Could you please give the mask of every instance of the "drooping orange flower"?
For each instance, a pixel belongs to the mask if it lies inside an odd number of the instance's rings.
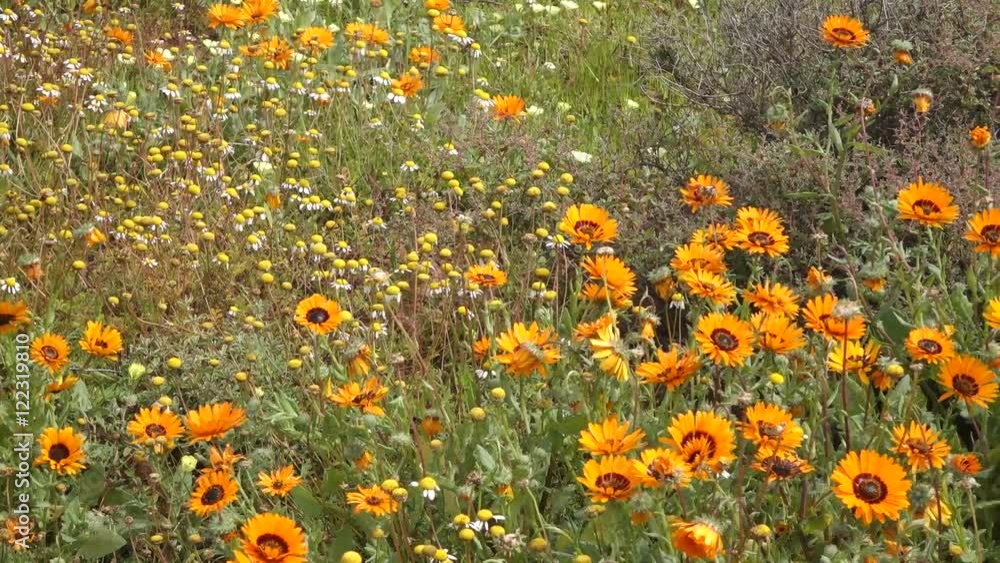
[[[161,69],[168,72],[172,69],[172,63],[167,57],[161,49],[153,49],[144,52],[144,59],[147,65]],[[118,127],[119,129],[123,129],[123,127]]]
[[[600,423],[589,423],[588,428],[580,432],[579,442],[581,451],[585,451],[595,456],[614,455],[627,453],[641,446],[641,442],[645,435],[641,428],[629,433],[631,422],[619,423],[617,416],[613,415]]]
[[[717,274],[724,274],[727,270],[724,260],[724,251],[717,246],[693,242],[688,244],[679,246],[674,250],[674,256],[669,266],[678,272],[685,272],[695,270],[701,270]]]
[[[312,26],[304,28],[298,37],[298,41],[301,46],[310,50],[313,54],[317,54],[333,46],[334,42],[334,37],[332,32],[325,27]]]
[[[246,420],[246,414],[244,410],[234,406],[229,402],[203,405],[187,413],[185,420],[192,442],[207,441],[225,436],[228,432],[242,425]]]
[[[373,24],[358,22],[351,22],[345,28],[345,36],[352,41],[360,41],[369,42],[378,45],[386,45],[390,40],[389,32]]]
[[[741,426],[743,437],[751,441],[758,447],[758,451],[769,453],[794,452],[802,443],[804,436],[804,431],[797,421],[793,419],[791,413],[777,405],[762,402],[758,402],[746,410],[746,421]]]
[[[729,185],[719,177],[708,175],[699,175],[689,179],[687,185],[681,188],[680,192],[684,202],[691,208],[692,213],[697,212],[700,208],[715,205],[727,207],[732,205],[733,199],[729,194]]]
[[[346,384],[334,391],[332,381],[328,380],[324,391],[324,395],[326,399],[342,408],[356,408],[362,412],[379,416],[385,416],[385,411],[379,404],[389,392],[389,388],[383,385],[375,378],[369,378],[363,386],[353,381]]]
[[[104,28],[104,34],[110,39],[118,42],[124,45],[131,45],[134,37],[132,32],[120,27],[114,26],[112,27]]]
[[[529,326],[517,321],[509,330],[495,338],[500,352],[493,357],[496,361],[504,365],[509,373],[517,377],[526,376],[538,371],[544,377],[548,372],[548,366],[557,362],[560,358],[556,332],[551,328],[541,329],[535,321]]]
[[[264,24],[279,11],[280,7],[278,0],[244,0],[242,4],[242,8],[245,12],[248,23],[253,24]]]
[[[434,17],[432,21],[432,29],[437,32],[458,37],[466,37],[465,21],[459,16],[455,14],[449,14],[445,13]]]
[[[831,293],[814,297],[809,301],[804,309],[803,314],[807,328],[835,342],[841,342],[845,340],[859,340],[863,338],[867,328],[867,323],[857,310],[842,303],[840,299]]]
[[[703,521],[688,522],[675,517],[670,524],[674,529],[671,536],[673,546],[677,549],[690,557],[715,560],[719,554],[725,551],[721,535],[718,530],[713,524]]]
[[[696,353],[692,351],[683,351],[674,345],[668,353],[659,348],[656,352],[656,361],[645,362],[639,365],[635,374],[647,384],[664,384],[670,392],[674,390],[696,373],[701,364]]]
[[[526,103],[524,99],[518,96],[510,95],[497,95],[492,98],[492,104],[493,116],[495,120],[511,120],[518,121],[525,111]]]
[[[430,65],[442,59],[440,53],[430,46],[426,45],[411,48],[409,55],[409,61],[422,65]]]
[[[210,29],[215,29],[219,27],[224,27],[230,29],[238,29],[246,25],[249,21],[247,12],[241,7],[225,3],[217,3],[209,7],[207,14]]]
[[[581,290],[581,295],[588,300],[595,302],[610,302],[613,307],[622,307],[631,300],[637,290],[635,274],[622,260],[612,255],[600,254],[595,257],[589,256],[584,259],[582,266],[589,275],[590,279]]]
[[[798,314],[800,297],[790,288],[780,283],[772,284],[769,280],[762,283],[758,283],[751,288],[744,290],[743,294],[747,301],[761,312],[772,314],[782,314],[792,317]]]

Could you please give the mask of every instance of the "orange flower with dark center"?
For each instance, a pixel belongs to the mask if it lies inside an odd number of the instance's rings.
[[[573,205],[568,208],[559,225],[559,230],[570,237],[570,242],[582,245],[589,251],[594,243],[603,242],[609,242],[615,239],[617,235],[617,223],[604,208],[587,203],[579,205]]]
[[[905,347],[914,360],[937,364],[942,363],[952,358],[955,354],[954,345],[949,335],[945,332],[932,327],[918,327],[910,331],[905,342]]]
[[[907,480],[905,470],[890,458],[870,450],[863,450],[859,452],[849,452],[838,464],[832,475],[833,491],[840,500],[849,508],[853,509],[856,517],[868,524],[876,517],[882,523],[885,519],[898,520],[900,512],[909,506],[908,493],[911,487],[911,481]]]
[[[869,40],[869,31],[865,29],[859,20],[845,15],[833,15],[826,18],[820,28],[822,39],[836,48],[844,48],[853,49],[863,47]]]
[[[940,229],[945,225],[953,222],[957,218],[959,209],[953,203],[953,197],[943,185],[930,182],[925,183],[922,178],[918,178],[917,182],[909,184],[907,188],[900,190],[897,196],[897,208],[901,219],[917,222],[926,226]]]
[[[965,239],[976,244],[975,248],[977,252],[989,254],[995,258],[1000,257],[1000,208],[989,208],[975,215],[968,223],[968,229],[964,235]]]
[[[696,328],[695,337],[703,354],[709,357],[714,363],[729,366],[737,366],[743,363],[752,353],[753,330],[751,325],[745,321],[729,313],[710,313],[700,318]]]
[[[941,369],[938,376],[941,384],[947,389],[939,398],[940,402],[952,397],[957,397],[963,400],[969,405],[976,405],[986,409],[997,398],[1000,387],[996,381],[996,377],[986,364],[971,356],[959,355],[948,361]]]

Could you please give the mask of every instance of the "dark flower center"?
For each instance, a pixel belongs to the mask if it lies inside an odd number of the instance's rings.
[[[596,478],[595,485],[599,488],[610,488],[617,491],[629,489],[631,482],[625,475],[612,472],[608,473],[602,474]]]
[[[798,464],[795,461],[781,458],[776,456],[772,456],[763,464],[771,473],[780,478],[785,478],[797,475],[801,472]]]
[[[681,448],[685,450],[690,443],[697,442],[695,446],[688,454],[685,459],[687,463],[693,466],[699,465],[702,460],[713,457],[716,450],[716,441],[712,436],[702,431],[694,431],[685,435],[681,442]]]
[[[496,279],[493,275],[489,274],[480,274],[480,278],[481,282],[480,283],[484,285],[496,282]]]
[[[869,504],[875,504],[884,500],[888,494],[888,489],[884,482],[877,476],[869,473],[862,473],[853,478],[853,491],[855,496],[859,499]]]
[[[282,555],[288,553],[289,549],[288,543],[284,539],[277,535],[273,534],[262,534],[256,542],[258,547],[268,550],[273,550]]]
[[[370,506],[376,507],[381,506],[382,502],[382,498],[375,496],[369,496],[365,498],[365,502]]]
[[[852,41],[856,40],[857,36],[852,30],[845,28],[838,27],[832,30],[832,34],[836,36],[838,39],[846,41]]]
[[[775,244],[775,239],[771,234],[761,231],[754,231],[747,236],[748,241],[757,246],[764,247]]]
[[[101,339],[97,339],[94,344],[95,344],[96,349],[97,348],[107,349],[109,346],[107,342],[105,340]]]
[[[574,225],[574,230],[581,234],[588,235],[592,235],[599,227],[598,223],[588,220],[578,220]]]
[[[223,499],[225,492],[223,486],[215,484],[209,487],[201,497],[201,501],[203,505],[213,505],[219,502]]]
[[[165,435],[166,433],[165,427],[159,424],[148,424],[145,428],[145,434],[151,438],[156,438]]]
[[[932,449],[930,444],[923,440],[917,439],[911,439],[906,442],[906,446],[911,450],[916,453],[923,456],[927,456],[931,453]]]
[[[922,211],[924,215],[930,215],[940,213],[941,209],[935,202],[927,200],[917,200],[913,205],[913,207]]]
[[[990,244],[1000,244],[1000,225],[986,225],[980,232],[981,237]]]
[[[8,314],[0,313],[0,326],[6,326],[13,323],[15,316]]]
[[[738,347],[739,343],[737,339],[733,333],[725,329],[714,329],[711,334],[711,339],[721,350],[728,352],[734,350]]]
[[[960,374],[953,377],[952,384],[953,388],[960,394],[968,397],[977,395],[979,391],[980,387],[976,380],[971,376],[964,374]]]
[[[309,310],[306,315],[306,319],[313,324],[322,324],[329,320],[330,316],[328,312],[325,309],[316,307]]]
[[[375,396],[374,392],[364,392],[357,394],[352,400],[352,404],[359,405],[371,402],[374,400]]]
[[[59,352],[52,346],[46,345],[41,348],[41,352],[44,358],[48,360],[54,360],[59,358]]]
[[[51,446],[48,453],[48,457],[53,461],[59,462],[69,457],[70,453],[69,449],[65,444],[58,443]]]
[[[918,348],[924,352],[930,354],[940,354],[943,349],[942,345],[937,342],[933,340],[927,339],[920,339],[917,344]]]

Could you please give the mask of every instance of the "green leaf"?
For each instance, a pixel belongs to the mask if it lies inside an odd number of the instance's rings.
[[[333,556],[333,560],[338,560],[344,553],[353,549],[354,545],[354,535],[351,528],[345,526],[338,532],[329,553]]]
[[[884,330],[886,334],[892,341],[896,345],[901,346],[909,332],[910,326],[899,315],[892,307],[884,307],[879,312],[877,318]]]
[[[77,493],[77,498],[83,508],[88,509],[92,507],[102,496],[105,490],[105,479],[106,473],[103,465],[97,464],[93,464],[85,471],[76,483],[74,488]]]
[[[475,458],[479,465],[488,473],[492,473],[496,466],[496,462],[492,455],[481,445],[477,445],[475,451]]]
[[[320,518],[323,513],[323,506],[309,490],[305,487],[300,485],[292,490],[290,494],[295,504],[307,517],[316,518]]]
[[[77,544],[76,556],[86,559],[97,559],[112,554],[126,544],[126,540],[113,530],[106,528],[96,528],[87,534],[81,537]]]

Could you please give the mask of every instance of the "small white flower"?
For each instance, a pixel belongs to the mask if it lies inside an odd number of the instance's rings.
[[[7,277],[0,285],[0,289],[7,293],[11,295],[15,295],[21,291],[21,287],[16,278],[12,277]]]
[[[571,151],[571,155],[577,162],[584,163],[590,163],[593,159],[593,155],[582,151]]]

